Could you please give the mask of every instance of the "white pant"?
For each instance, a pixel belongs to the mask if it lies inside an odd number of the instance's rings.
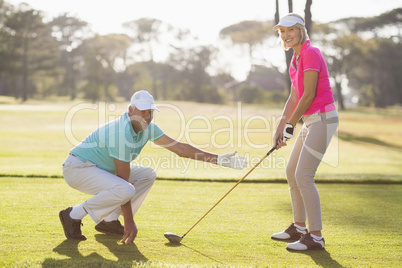
[[[134,216],[150,190],[156,178],[156,173],[152,168],[148,167],[131,164],[131,170],[128,182],[121,178],[96,166],[95,164],[89,161],[84,162],[72,155],[69,155],[63,164],[63,175],[68,185],[84,193],[94,195],[93,197],[83,203],[84,208],[96,223],[100,222],[111,213],[115,213],[122,216],[121,206],[131,200],[132,211]]]

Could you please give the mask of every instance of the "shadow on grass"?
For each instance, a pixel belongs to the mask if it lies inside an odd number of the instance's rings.
[[[208,259],[220,264],[225,264],[215,259],[210,256],[195,249],[180,243],[173,243],[167,242],[169,243],[165,243],[165,246],[170,247],[184,247],[189,249],[195,252],[200,255],[204,256],[204,257],[208,258]]]
[[[165,246],[169,247],[173,247],[171,248],[175,247],[179,247],[184,246],[180,243],[175,243],[167,242],[166,241]]]
[[[314,262],[321,267],[341,268],[345,267],[340,264],[335,260],[331,257],[329,252],[325,250],[316,250],[312,251],[288,251],[294,254],[303,254],[311,257]]]
[[[149,260],[140,252],[135,244],[123,245],[116,243],[116,237],[97,234],[99,235],[95,235],[96,240],[106,246],[118,259],[117,261],[108,260],[98,254],[99,253],[94,252],[84,257],[79,251],[78,246],[81,241],[73,240],[64,240],[63,242],[53,249],[52,251],[68,257],[70,259],[57,259],[51,258],[47,259],[42,263],[42,267],[105,267],[132,267],[136,263],[145,263]]]
[[[385,142],[375,138],[367,136],[359,136],[343,131],[339,131],[338,134],[338,138],[344,141],[351,142],[357,142],[370,144],[377,145],[385,147],[396,150],[402,150],[402,146],[396,145],[391,143]]]
[[[95,236],[96,240],[106,246],[110,251],[112,253],[118,258],[118,262],[134,262],[132,261],[143,263],[148,261],[148,259],[140,252],[135,244],[136,243],[125,245],[116,243],[116,238],[120,238],[120,236],[107,235],[103,234],[96,234]]]

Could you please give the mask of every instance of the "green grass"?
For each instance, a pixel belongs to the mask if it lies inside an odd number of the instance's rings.
[[[60,166],[70,149],[98,126],[116,117],[126,110],[126,103],[108,103],[92,104],[78,101],[74,102],[55,103],[32,101],[24,105],[15,103],[2,96],[0,107],[0,143],[2,147],[0,151],[0,176],[27,176],[62,177]],[[219,154],[236,150],[249,159],[249,169],[263,157],[272,145],[272,136],[281,110],[260,106],[217,105],[182,102],[161,102],[160,112],[155,114],[155,121],[169,136]],[[367,110],[340,112],[340,122],[339,129],[332,141],[317,174],[317,181],[392,182],[402,182],[402,113]],[[240,178],[238,171],[180,158],[167,151],[149,143],[135,162],[140,164],[152,166],[157,170],[158,177],[163,179],[236,180]],[[284,169],[294,140],[290,140],[289,146],[275,152],[260,165],[247,179],[251,180],[284,180]],[[298,124],[297,131],[302,127]]]
[[[285,181],[284,169],[293,143],[271,155],[257,168],[234,191],[185,237],[181,245],[172,245],[162,236],[166,231],[182,235],[210,208],[270,149],[272,136],[281,110],[260,106],[216,105],[181,102],[162,103],[161,112],[155,114],[155,122],[170,136],[216,153],[224,153],[235,150],[249,159],[249,167],[241,171],[181,159],[149,143],[135,162],[155,167],[159,178],[135,218],[140,232],[134,245],[119,245],[119,237],[107,236],[95,232],[92,220],[86,216],[82,230],[89,240],[80,242],[65,240],[57,213],[68,206],[79,204],[90,197],[68,187],[62,178],[61,164],[71,148],[98,126],[116,117],[125,111],[126,103],[102,103],[94,105],[83,102],[44,102],[35,100],[20,104],[9,98],[0,96],[0,267],[228,267],[400,267],[402,263],[400,224],[402,220],[402,138],[402,114],[398,108],[387,110],[358,109],[340,113],[339,128],[317,173],[317,182],[329,182],[316,184],[321,195],[326,251],[303,253],[292,253],[285,250],[285,243],[270,240],[270,234],[281,230],[292,221],[288,186],[284,183],[267,183]]]
[[[249,183],[241,184],[227,197],[184,238],[181,245],[170,244],[163,236],[163,232],[172,232],[182,235],[233,186],[227,183],[157,181],[136,216],[139,233],[134,245],[122,245],[118,243],[120,237],[103,235],[94,231],[94,224],[89,217],[84,218],[82,230],[89,240],[80,242],[66,240],[57,215],[60,210],[83,201],[89,197],[68,187],[63,179],[37,178],[4,178],[0,179],[0,199],[1,207],[0,228],[0,266],[11,267],[128,267],[135,265],[150,267],[213,267],[217,266],[260,267],[400,267],[402,261],[400,224],[402,220],[400,205],[402,201],[402,185],[381,185],[319,184],[318,188],[321,194],[326,251],[303,253],[290,253],[285,248],[285,243],[271,240],[270,235],[291,223],[291,210],[287,184]]]

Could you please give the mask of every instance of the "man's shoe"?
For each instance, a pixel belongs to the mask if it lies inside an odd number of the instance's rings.
[[[276,240],[287,241],[291,240],[295,241],[299,240],[302,236],[308,233],[307,228],[306,230],[302,230],[298,229],[293,222],[287,229],[281,232],[273,234],[270,238]]]
[[[297,251],[316,250],[321,250],[325,249],[325,241],[323,237],[321,240],[318,240],[314,239],[309,233],[305,235],[298,241],[293,243],[289,243],[285,249]]]
[[[83,240],[82,241],[87,239],[83,234],[82,236],[81,227],[82,223],[81,220],[75,220],[70,217],[70,213],[72,209],[72,207],[68,207],[68,208],[59,212],[59,217],[63,227],[65,235],[67,239],[79,240]]]
[[[124,235],[124,226],[122,226],[119,220],[111,221],[112,222],[107,222],[103,220],[98,224],[95,227],[96,230],[103,233],[108,234]]]

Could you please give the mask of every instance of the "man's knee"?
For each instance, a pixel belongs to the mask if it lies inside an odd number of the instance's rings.
[[[149,173],[149,180],[155,181],[157,176],[157,175],[154,169],[152,168],[150,168]]]
[[[121,197],[124,203],[129,201],[130,200],[134,197],[136,191],[134,186],[133,185],[129,183],[124,183],[126,184],[121,184],[118,186],[116,187],[119,189],[116,189]]]
[[[149,169],[145,175],[144,173],[144,177],[139,179],[139,182],[144,185],[147,185],[147,187],[151,187],[154,183],[156,179],[156,173],[154,169],[150,168]]]
[[[156,173],[154,169],[150,167],[147,167],[136,179],[136,180],[145,181],[154,182],[156,179]]]

